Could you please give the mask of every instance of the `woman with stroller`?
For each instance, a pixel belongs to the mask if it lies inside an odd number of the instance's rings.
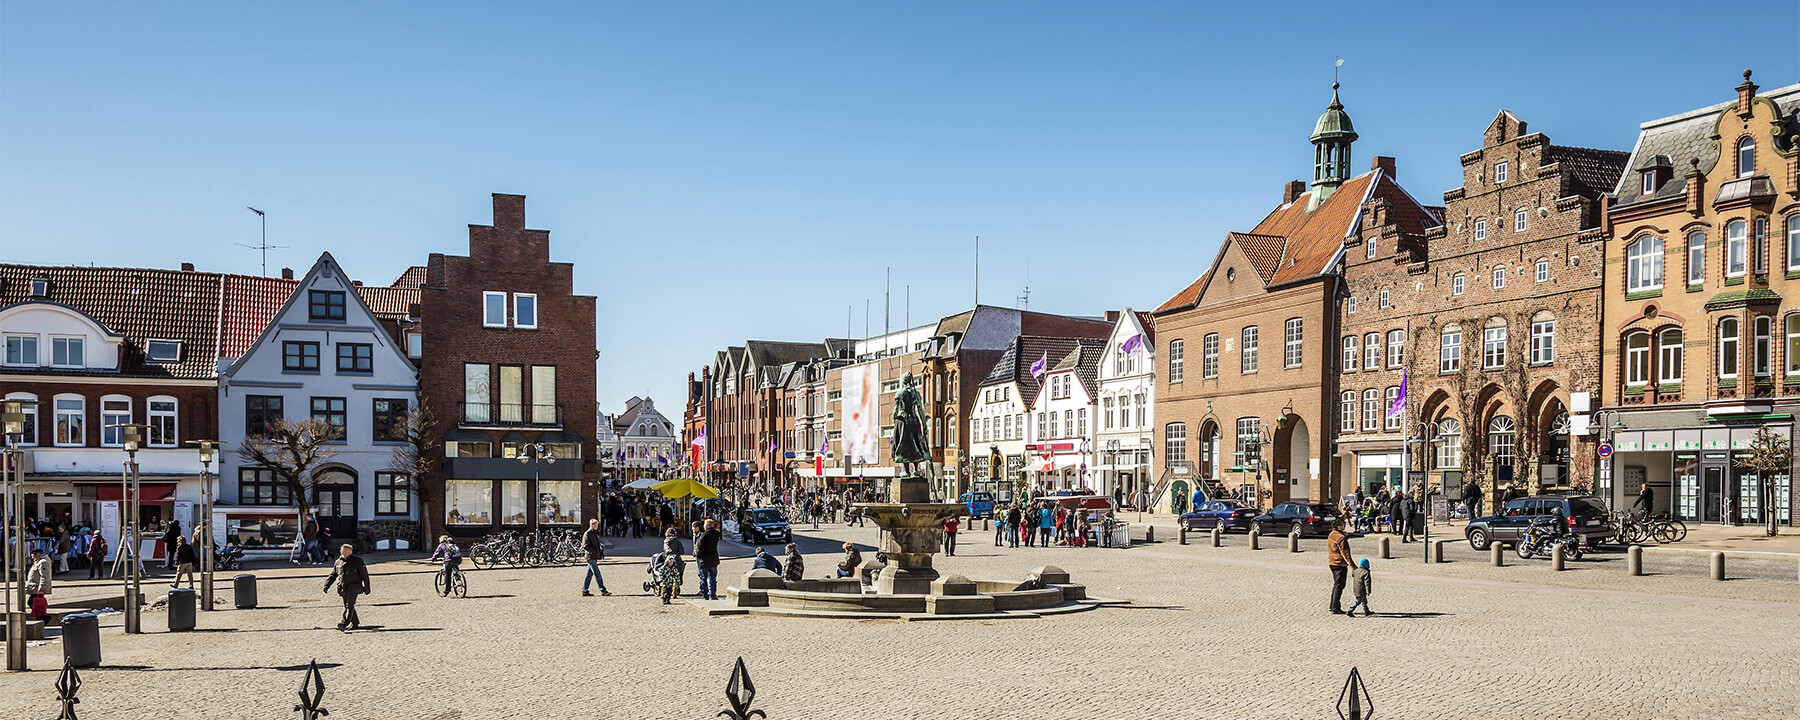
[[[678,597],[685,567],[683,559],[684,550],[677,531],[674,527],[669,527],[665,533],[663,551],[653,558],[652,572],[656,579],[657,589],[663,604],[671,604],[673,598]]]

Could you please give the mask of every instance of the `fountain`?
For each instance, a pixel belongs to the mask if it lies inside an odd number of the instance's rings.
[[[859,503],[854,506],[883,530],[881,551],[888,557],[888,565],[878,573],[875,585],[876,592],[882,594],[927,594],[940,575],[932,565],[932,557],[943,547],[943,523],[966,512],[964,505],[953,503],[931,503],[928,479],[916,475],[898,479],[897,503]]]

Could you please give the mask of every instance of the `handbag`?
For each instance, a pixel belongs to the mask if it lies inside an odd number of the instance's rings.
[[[48,615],[48,608],[47,599],[44,594],[34,594],[29,598],[30,613],[35,616],[44,616]]]

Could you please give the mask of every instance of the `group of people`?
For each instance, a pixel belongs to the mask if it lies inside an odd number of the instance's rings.
[[[23,539],[33,556],[41,558],[45,577],[86,569],[88,580],[111,576],[105,561],[113,548],[103,533],[92,527],[82,524],[56,520],[37,520],[28,518],[26,522],[27,534]],[[200,561],[197,549],[203,542],[204,526],[196,527],[191,536],[184,533],[179,519],[166,523],[148,522],[140,530],[140,537],[160,537],[165,550],[161,568],[174,573],[172,585],[178,588],[185,577],[190,588],[194,586],[194,570]],[[0,547],[12,547],[15,539],[7,536]],[[38,563],[34,561],[28,569],[34,569]],[[141,569],[148,571],[151,567],[140,565]]]
[[[996,519],[994,545],[1017,548],[1022,541],[1028,547],[1065,547],[1112,546],[1114,530],[1118,527],[1118,522],[1112,510],[1099,511],[1083,508],[1068,508],[1053,502],[1011,503],[1002,510],[998,506],[994,512]]]
[[[598,520],[603,522],[599,529],[604,536],[642,538],[647,532],[653,537],[676,527],[684,514],[687,522],[695,522],[727,512],[728,500],[702,500],[690,503],[685,512],[672,500],[655,493],[646,493],[635,491],[622,491],[609,494],[601,500]]]

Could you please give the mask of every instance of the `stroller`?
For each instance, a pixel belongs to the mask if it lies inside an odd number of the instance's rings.
[[[643,583],[643,591],[662,598],[664,604],[669,604],[673,598],[678,596],[686,564],[679,555],[666,557],[664,553],[660,552],[652,556],[646,571],[650,578]]]

